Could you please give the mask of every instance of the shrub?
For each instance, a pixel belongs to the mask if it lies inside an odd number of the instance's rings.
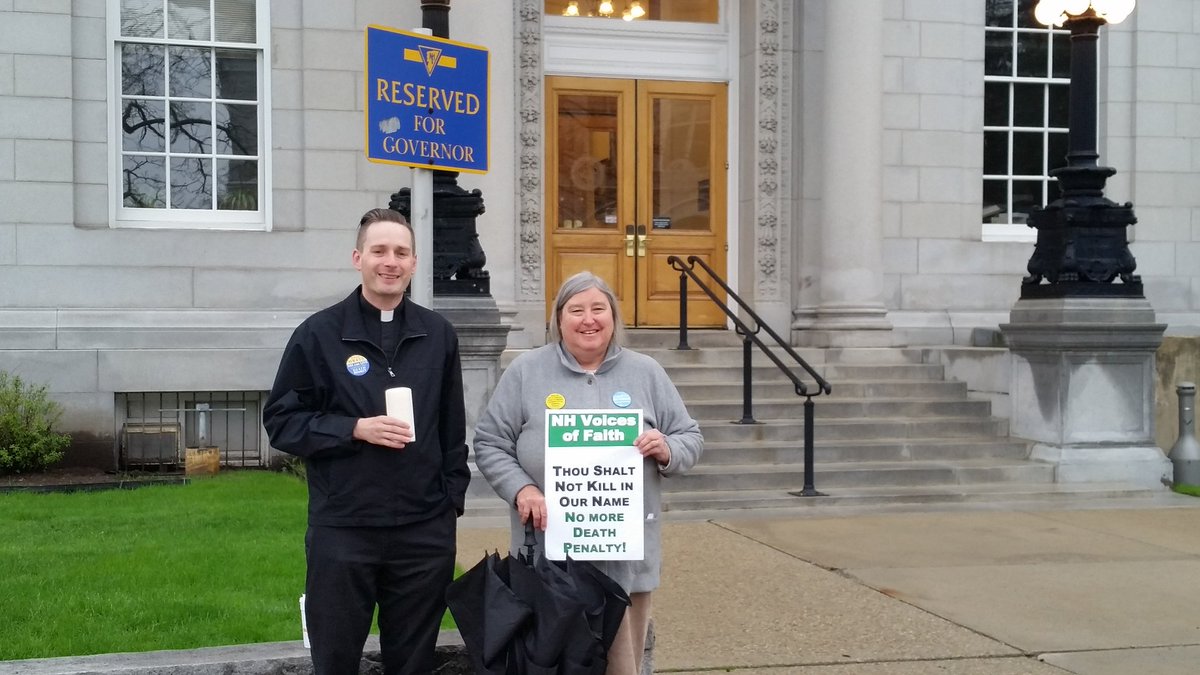
[[[301,458],[290,455],[278,462],[278,470],[285,474],[292,475],[298,478],[303,482],[306,482],[306,466],[305,461]]]
[[[19,377],[0,371],[0,474],[43,471],[61,460],[70,441],[70,435],[54,432],[53,427],[63,412],[59,404],[49,399],[46,388],[28,385]]]

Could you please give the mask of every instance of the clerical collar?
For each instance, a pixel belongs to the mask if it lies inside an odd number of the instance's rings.
[[[373,318],[377,318],[384,323],[390,323],[398,317],[403,318],[403,302],[392,310],[381,310],[370,303],[365,297],[360,294],[359,299],[360,308],[364,315]]]

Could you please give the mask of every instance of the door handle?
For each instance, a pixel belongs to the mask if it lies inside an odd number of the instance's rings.
[[[637,257],[646,257],[646,243],[649,239],[646,233],[646,227],[643,225],[637,225]]]
[[[635,253],[635,229],[633,225],[627,225],[625,229],[625,253],[627,257],[634,257]]]

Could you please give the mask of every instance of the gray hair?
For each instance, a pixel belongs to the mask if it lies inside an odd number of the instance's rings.
[[[594,288],[600,291],[606,298],[609,304],[613,319],[613,333],[609,347],[620,346],[624,343],[624,327],[619,304],[613,292],[607,283],[601,278],[589,271],[584,271],[575,274],[562,283],[555,297],[552,314],[549,325],[549,330],[551,342],[561,342],[562,338],[560,323],[563,308],[571,298],[577,294]]]

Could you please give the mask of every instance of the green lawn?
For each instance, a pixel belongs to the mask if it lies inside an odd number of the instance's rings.
[[[1194,496],[1200,497],[1200,485],[1194,485],[1180,484],[1174,486],[1174,490],[1179,493]]]
[[[185,485],[62,494],[0,494],[0,660],[196,647],[300,639],[298,600],[304,584],[305,485],[291,475],[260,471],[229,472]]]

